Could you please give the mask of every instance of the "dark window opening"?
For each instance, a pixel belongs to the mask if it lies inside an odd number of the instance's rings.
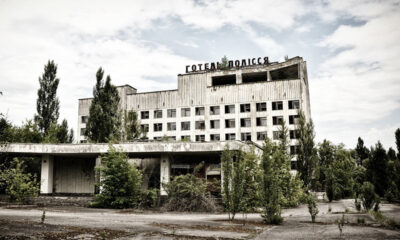
[[[297,130],[291,130],[289,131],[290,139],[298,139],[299,137],[299,131]]]
[[[298,64],[297,64],[290,66],[286,67],[271,71],[270,74],[273,81],[276,80],[284,80],[297,79],[299,78],[298,69]]]
[[[283,122],[283,116],[274,116],[273,119],[273,125],[281,125]]]
[[[250,104],[240,104],[240,112],[243,112],[241,113],[246,112],[250,112],[251,108],[250,109]]]
[[[298,109],[300,108],[299,101],[300,100],[292,100],[288,102],[288,105],[289,109]]]
[[[267,106],[265,102],[261,103],[256,103],[256,111],[259,112],[265,111],[267,110]]]
[[[225,139],[228,140],[236,140],[236,136],[235,133],[227,133],[229,134],[225,134]]]
[[[241,140],[244,141],[251,141],[251,133],[247,132],[249,133],[241,133]]]
[[[220,141],[220,135],[218,134],[210,134],[210,141]]]
[[[141,119],[149,119],[149,111],[142,111],[141,114]]]
[[[272,110],[283,110],[283,102],[281,101],[275,101],[277,102],[272,102]]]
[[[212,86],[218,86],[223,85],[236,84],[236,75],[227,75],[223,76],[216,76],[212,77]]]
[[[267,72],[256,72],[254,73],[246,73],[242,74],[242,81],[243,83],[247,83],[260,82],[267,81]]]
[[[297,161],[291,161],[291,170],[296,170],[297,168]]]

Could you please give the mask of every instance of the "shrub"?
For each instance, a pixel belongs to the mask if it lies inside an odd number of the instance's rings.
[[[357,223],[360,224],[365,224],[365,219],[363,218],[357,218]]]
[[[372,183],[368,182],[364,182],[361,188],[361,195],[360,193],[362,203],[365,210],[366,209],[367,211],[371,209],[378,200],[378,197],[376,193],[375,192],[374,186]]]
[[[168,183],[164,183],[163,186],[168,194],[168,198],[166,202],[163,207],[166,211],[178,211],[201,212],[212,212],[217,210],[217,208],[213,198],[209,194],[206,189],[207,189],[207,184],[205,180],[194,175],[197,174],[197,170],[201,168],[202,164],[195,168],[194,174],[190,174],[175,176],[172,181]]]
[[[308,209],[311,216],[312,222],[315,222],[316,218],[316,217],[319,212],[317,205],[316,197],[312,194],[309,194],[308,199],[308,203],[307,201],[308,207]]]
[[[10,201],[15,201],[19,203],[29,203],[30,199],[37,196],[39,191],[39,184],[36,179],[36,175],[33,176],[29,173],[24,173],[24,162],[15,157],[12,164],[15,167],[7,169],[0,173],[0,177],[1,181],[5,184],[6,188],[6,194],[10,196]]]
[[[355,207],[357,211],[361,211],[361,202],[357,199],[359,198],[355,198]]]
[[[140,202],[140,206],[143,208],[158,208],[160,205],[160,190],[157,188],[152,188],[154,189],[149,189],[142,192],[141,200]]]
[[[102,155],[102,165],[97,169],[100,173],[100,193],[95,196],[95,201],[90,203],[90,207],[99,207],[120,208],[137,207],[140,199],[142,174],[136,167],[135,165],[128,162],[128,156],[123,152],[115,149],[111,144],[107,153]]]

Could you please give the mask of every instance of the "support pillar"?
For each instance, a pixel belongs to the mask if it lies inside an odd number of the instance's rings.
[[[270,71],[267,71],[267,81],[272,81]]]
[[[160,164],[160,193],[162,196],[166,196],[167,194],[167,193],[163,187],[163,183],[168,183],[170,180],[170,162],[169,158],[167,154],[163,154],[161,155]]]
[[[54,157],[48,154],[44,154],[46,155],[42,155],[41,174],[41,178],[40,193],[43,194],[52,194],[53,192],[53,175],[54,161]]]
[[[101,180],[101,178],[100,171],[98,169],[101,165],[101,158],[102,157],[98,156],[95,161],[95,191],[96,194],[101,192],[102,189],[96,184],[99,184]]]

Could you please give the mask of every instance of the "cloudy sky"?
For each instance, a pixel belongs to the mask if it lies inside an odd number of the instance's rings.
[[[92,97],[92,89],[95,82],[95,72],[101,65],[110,76],[115,85],[129,84],[141,91],[175,89],[177,85],[177,73],[183,73],[187,64],[217,61],[226,54],[229,59],[269,56],[271,61],[283,61],[285,54],[290,57],[301,56],[307,61],[310,86],[312,117],[315,123],[317,142],[326,138],[336,143],[343,142],[348,147],[354,147],[358,136],[362,137],[368,146],[380,139],[385,147],[394,146],[394,130],[400,126],[400,1],[357,1],[351,0],[337,1],[304,1],[290,0],[280,1],[258,0],[228,1],[209,0],[201,1],[180,0],[172,1],[153,0],[105,1],[36,1],[0,0],[0,90],[3,94],[0,98],[0,110],[16,125],[35,114],[38,84],[38,77],[42,74],[44,65],[51,58],[58,64],[58,75],[61,80],[58,91],[61,107],[61,118],[66,118],[72,127],[77,128],[78,98]]]

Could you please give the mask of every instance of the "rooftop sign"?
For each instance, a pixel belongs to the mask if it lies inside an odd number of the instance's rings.
[[[191,73],[193,72],[206,71],[225,70],[233,68],[239,68],[258,65],[268,65],[269,61],[268,57],[259,57],[257,58],[251,58],[239,60],[230,60],[227,62],[227,66],[222,66],[220,62],[215,62],[200,64],[187,65],[186,68],[186,73]]]

